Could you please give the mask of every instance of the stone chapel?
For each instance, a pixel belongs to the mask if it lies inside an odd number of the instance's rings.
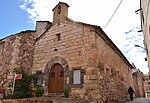
[[[125,99],[129,96],[127,92],[129,86],[133,86],[132,74],[131,70],[133,67],[122,53],[101,28],[100,26],[93,25],[75,21],[71,20],[68,16],[68,11],[69,5],[63,2],[59,2],[53,9],[53,22],[45,21],[36,21],[36,30],[31,30],[23,31],[19,33],[6,37],[0,40],[0,85],[7,88],[7,84],[11,82],[13,78],[12,72],[14,68],[21,67],[29,73],[35,73],[39,76],[38,85],[42,85],[44,88],[44,96],[56,95],[63,95],[64,91],[64,88],[69,88],[70,93],[69,94],[70,96],[78,98],[91,99],[98,99],[96,100],[103,103],[110,100]]]

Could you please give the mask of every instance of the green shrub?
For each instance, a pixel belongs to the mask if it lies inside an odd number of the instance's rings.
[[[68,88],[64,88],[64,95],[67,99],[69,96],[69,89]]]
[[[147,97],[150,97],[150,92],[148,92],[147,95]]]
[[[35,89],[35,94],[37,97],[41,97],[42,96],[44,92],[44,88],[41,86],[37,85]]]
[[[16,73],[21,74],[22,74],[22,79],[17,79],[15,83],[15,85],[14,92],[12,97],[17,98],[23,98],[32,97],[31,80],[32,81],[34,81],[36,79],[35,75],[30,75],[26,72],[24,70],[18,69],[20,70],[15,70]]]

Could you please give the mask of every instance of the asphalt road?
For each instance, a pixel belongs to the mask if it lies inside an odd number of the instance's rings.
[[[132,101],[128,101],[122,103],[150,103],[150,98],[136,98]]]

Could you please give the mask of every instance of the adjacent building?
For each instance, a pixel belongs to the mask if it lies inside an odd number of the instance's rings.
[[[150,48],[150,0],[140,0],[140,7],[142,8],[139,9],[141,14],[141,26],[144,36],[144,41],[145,47],[147,51],[147,56],[149,71],[150,69],[150,52],[149,54]]]
[[[150,83],[148,82],[150,82],[149,78],[149,74],[144,74],[144,80],[145,78],[144,84],[145,96],[146,97],[150,98]]]
[[[139,8],[141,15],[141,27],[143,32],[144,38],[144,43],[147,53],[147,57],[149,72],[150,70],[150,52],[149,54],[150,48],[150,0],[140,0],[140,10]],[[145,93],[146,97],[150,97],[150,84],[149,86],[150,82],[150,77],[149,79],[150,75],[149,77],[150,74],[147,74],[143,77],[145,77],[145,81],[144,85],[145,89]]]
[[[134,67],[130,64],[126,58],[111,40],[99,26],[74,21],[68,18],[68,9],[69,5],[63,2],[59,2],[53,9],[53,22],[45,21],[36,21],[36,31],[27,30],[5,38],[0,40],[0,75],[1,86],[8,88],[8,85],[12,82],[13,76],[13,69],[21,68],[25,70],[29,73],[36,73],[40,77],[37,83],[43,86],[45,91],[44,96],[54,95],[56,96],[64,93],[64,88],[68,88],[70,91],[70,96],[79,98],[90,99],[96,99],[99,103],[103,103],[107,102],[110,103],[116,100],[128,98],[128,93],[127,91],[129,86],[133,87],[132,70],[130,70]]]
[[[144,83],[145,82],[144,75],[139,69],[138,70],[134,64],[133,62],[132,64],[134,68],[132,70],[133,81],[134,85],[135,97],[145,97]]]

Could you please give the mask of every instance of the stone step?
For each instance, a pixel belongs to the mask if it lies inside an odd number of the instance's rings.
[[[59,97],[63,97],[64,95],[64,93],[49,93],[48,96],[51,97],[57,97],[55,96]]]

